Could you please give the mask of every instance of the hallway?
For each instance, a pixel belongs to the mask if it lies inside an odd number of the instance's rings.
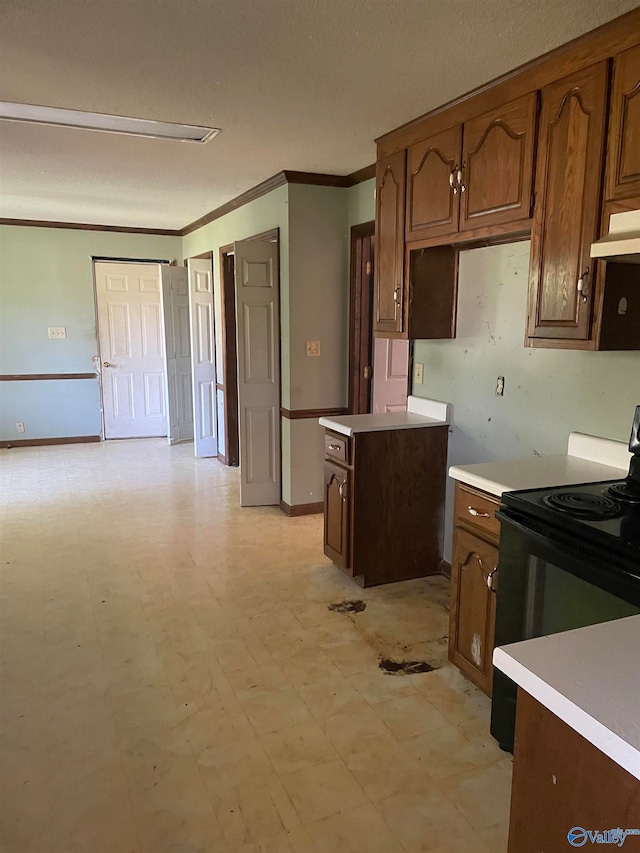
[[[168,447],[163,440],[139,440],[0,451],[1,603],[0,850],[9,853],[342,853],[402,853],[505,853],[512,761],[488,735],[489,701],[446,663],[447,580],[436,578],[362,590],[322,556],[322,516],[287,518],[276,508],[239,508],[238,471],[194,456],[191,444]],[[435,671],[392,675],[379,668],[380,659],[428,661]],[[350,612],[343,602],[363,602]]]

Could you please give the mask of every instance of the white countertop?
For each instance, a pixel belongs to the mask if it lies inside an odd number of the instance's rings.
[[[530,458],[456,466],[449,468],[449,475],[454,479],[498,497],[504,492],[522,489],[530,489],[625,478],[628,472],[630,454],[625,443],[571,432],[569,438],[567,455]]]
[[[495,648],[493,656],[494,665],[539,702],[628,772],[640,780],[640,660],[638,656],[640,645],[640,615],[626,618]]]
[[[447,425],[450,421],[450,404],[424,398],[409,396],[406,412],[400,412],[373,414],[349,415],[333,417],[323,417],[319,419],[320,425],[349,437],[358,432],[364,432],[439,426]]]

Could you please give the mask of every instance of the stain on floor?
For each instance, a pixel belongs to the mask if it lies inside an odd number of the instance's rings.
[[[359,613],[364,611],[367,606],[365,602],[361,600],[346,600],[341,602],[329,604],[327,608],[331,611],[341,613]]]
[[[379,663],[379,668],[389,675],[408,675],[434,671],[435,667],[425,661],[398,661],[387,658],[382,658]]]

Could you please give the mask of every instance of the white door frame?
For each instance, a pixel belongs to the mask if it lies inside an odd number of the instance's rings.
[[[105,423],[102,376],[102,358],[99,323],[96,271],[96,263],[131,264],[157,266],[159,277],[161,281],[161,266],[171,264],[171,260],[165,259],[132,258],[97,256],[91,256],[92,266],[94,308],[95,336],[97,353],[92,358],[99,386],[101,430],[100,437],[101,441],[107,440],[105,436]],[[160,296],[161,314],[163,322],[163,336],[164,334],[164,309],[162,295],[162,287],[160,287]],[[167,379],[165,362],[164,369],[164,375],[165,387]],[[167,429],[169,416],[167,411]]]

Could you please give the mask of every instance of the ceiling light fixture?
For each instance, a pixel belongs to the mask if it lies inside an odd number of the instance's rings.
[[[115,133],[190,142],[205,143],[212,139],[220,132],[219,128],[206,127],[172,123],[59,108],[4,102],[0,102],[0,120],[42,124],[46,125]]]

